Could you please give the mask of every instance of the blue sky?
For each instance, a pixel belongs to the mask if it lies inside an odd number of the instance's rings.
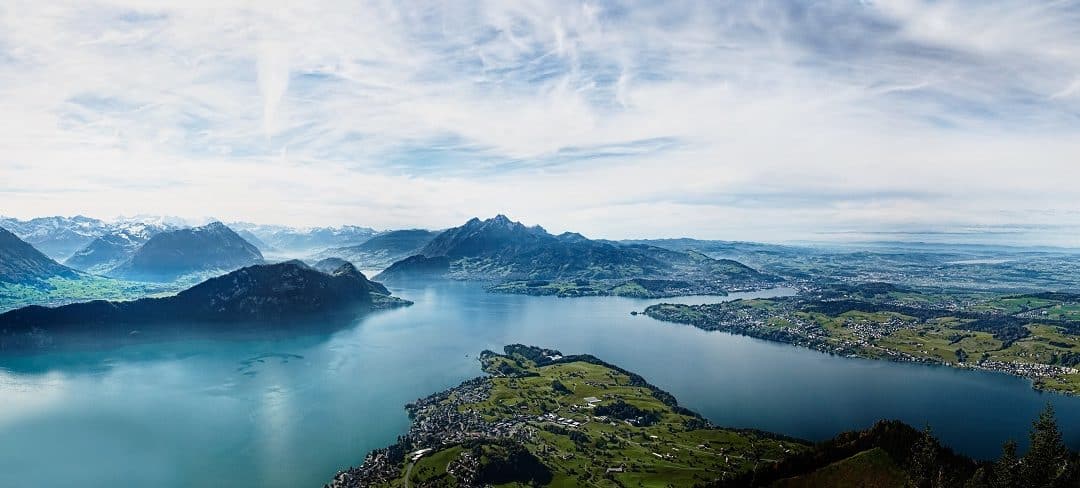
[[[159,214],[304,225],[360,224],[382,228],[455,226],[469,217],[503,213],[556,231],[574,229],[596,237],[691,236],[728,239],[785,240],[887,232],[988,230],[1056,244],[1076,245],[1080,220],[1080,3],[1055,1],[924,1],[478,2],[342,1],[318,2],[157,2],[145,0],[42,2],[11,0],[0,5],[0,215],[81,214],[96,216]]]

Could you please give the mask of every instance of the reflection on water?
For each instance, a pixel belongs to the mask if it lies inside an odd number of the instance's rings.
[[[920,427],[928,421],[945,441],[967,453],[990,457],[1005,438],[1023,438],[1033,417],[1047,400],[1055,400],[1069,442],[1080,445],[1080,400],[1033,392],[1025,380],[1006,376],[915,365],[844,359],[788,346],[629,316],[657,300],[598,298],[567,299],[486,294],[475,284],[448,283],[399,289],[394,293],[417,302],[413,307],[375,314],[332,332],[295,336],[205,338],[0,358],[0,486],[39,485],[45,472],[52,486],[320,486],[337,470],[360,461],[368,450],[388,444],[408,427],[403,404],[479,374],[476,352],[516,342],[555,347],[569,353],[590,353],[641,374],[721,425],[759,428],[811,439],[827,438],[842,430],[865,427],[879,417],[900,418]],[[688,303],[714,302],[734,296],[664,299]]]

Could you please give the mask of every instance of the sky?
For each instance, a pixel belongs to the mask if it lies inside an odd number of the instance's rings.
[[[689,237],[776,241],[915,234],[985,236],[1080,247],[1080,2],[1023,0],[706,1],[690,2],[468,1],[74,1],[4,0],[0,13],[0,214],[18,217],[82,214],[101,218],[148,214],[308,226],[354,224],[379,228],[444,227],[499,213],[555,231],[578,230],[593,238]]]

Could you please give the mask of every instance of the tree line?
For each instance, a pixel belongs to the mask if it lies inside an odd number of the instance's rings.
[[[730,478],[719,480],[708,485],[722,488],[768,486],[780,480],[799,477],[874,448],[883,449],[905,474],[904,488],[1080,488],[1080,454],[1067,448],[1057,423],[1052,405],[1048,404],[1031,425],[1028,451],[1020,456],[1017,443],[1011,440],[1004,443],[1000,457],[996,460],[979,462],[958,454],[940,443],[929,427],[921,431],[899,421],[880,421],[868,430],[844,433],[807,451]]]

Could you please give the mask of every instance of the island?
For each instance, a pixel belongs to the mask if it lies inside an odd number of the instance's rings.
[[[995,371],[1030,378],[1035,388],[1076,395],[1080,391],[1080,295],[1055,292],[1020,294],[1001,294],[970,291],[926,290],[883,283],[864,283],[851,285],[833,285],[805,291],[794,297],[742,300],[703,305],[659,304],[647,307],[643,314],[659,320],[687,324],[706,330],[728,332],[810,348],[833,354],[865,358],[938,364],[952,367]]]

